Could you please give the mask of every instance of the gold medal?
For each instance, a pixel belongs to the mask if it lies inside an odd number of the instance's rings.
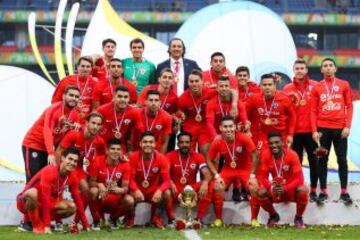
[[[306,100],[305,99],[301,99],[299,103],[301,106],[307,105],[306,104]]]
[[[271,125],[272,123],[272,122],[271,118],[267,117],[264,122],[266,126],[267,125]]]
[[[184,185],[188,182],[187,181],[186,176],[185,178],[184,176],[180,178],[180,183]]]
[[[120,131],[116,131],[114,134],[115,138],[117,139],[121,139],[122,135]]]
[[[197,122],[201,122],[202,120],[202,116],[198,113],[195,118],[195,119]]]
[[[84,167],[88,167],[90,165],[90,161],[85,157],[83,159],[83,165]]]
[[[144,180],[142,183],[142,187],[147,188],[151,185],[150,184],[148,180]]]
[[[327,105],[329,108],[333,108],[334,104],[333,101],[329,100],[327,103]]]
[[[114,181],[109,181],[108,184],[107,189],[108,191],[114,189],[117,185],[118,184]]]
[[[232,162],[231,160],[230,167],[232,168],[236,168],[237,166],[237,164],[235,160],[233,160]]]

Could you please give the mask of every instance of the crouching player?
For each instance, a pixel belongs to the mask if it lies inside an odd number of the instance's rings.
[[[211,176],[204,158],[201,154],[191,150],[192,138],[191,134],[186,132],[181,132],[177,137],[177,142],[179,149],[168,153],[166,156],[170,163],[171,188],[172,198],[169,198],[167,208],[169,223],[169,227],[173,227],[175,216],[173,207],[174,203],[178,201],[179,194],[181,194],[186,185],[190,185],[198,194],[199,201],[198,206],[198,214],[196,218],[197,220],[201,220],[207,212],[207,207],[210,203],[210,198],[208,195],[208,186]],[[196,175],[199,170],[201,173],[203,178],[201,182],[196,182]],[[200,228],[200,221],[197,221],[196,227],[194,224],[193,228]]]
[[[90,170],[90,177],[89,181],[90,185],[90,191],[91,201],[93,201],[93,221],[92,230],[100,230],[100,220],[103,216],[104,213],[110,213],[110,218],[109,220],[111,229],[117,229],[117,221],[120,216],[133,209],[134,205],[134,200],[132,196],[128,194],[129,184],[131,172],[129,163],[126,156],[122,153],[120,140],[116,139],[110,139],[107,144],[106,156],[98,156]]]
[[[151,222],[155,227],[163,229],[164,227],[160,215],[162,211],[166,209],[166,203],[171,196],[169,188],[170,188],[169,163],[165,156],[159,152],[155,150],[156,144],[155,135],[151,132],[147,131],[142,134],[140,142],[140,150],[133,152],[129,157],[132,172],[130,185],[130,189],[136,203],[145,201],[151,204]],[[127,216],[127,220],[126,224],[128,228],[134,226],[134,217],[135,213],[133,210],[131,215]]]
[[[76,167],[81,153],[75,148],[71,147],[63,151],[60,164],[53,166],[48,165],[38,172],[25,187],[23,191],[17,196],[17,207],[19,211],[28,216],[32,224],[34,233],[42,233],[51,234],[51,229],[50,224],[52,219],[66,218],[77,212],[79,215],[84,229],[88,231],[89,229],[89,224],[85,214],[84,209],[79,190],[79,181],[75,172]],[[63,199],[63,193],[65,188],[68,188],[74,201],[75,202]]]
[[[236,126],[232,116],[224,116],[221,120],[220,126],[221,138],[213,141],[210,147],[207,159],[208,166],[215,179],[210,185],[209,189],[212,193],[212,198],[216,219],[213,225],[217,227],[223,226],[222,225],[223,193],[224,189],[228,188],[230,184],[235,181],[239,181],[244,188],[251,193],[259,186],[255,174],[259,161],[259,157],[254,142],[245,133],[239,132],[235,132]],[[225,159],[220,174],[217,171],[215,164],[216,160],[219,155]],[[253,202],[250,200],[250,207],[253,207]]]
[[[269,149],[264,150],[261,156],[261,166],[259,170],[260,186],[258,192],[259,203],[262,208],[269,213],[268,227],[273,227],[280,219],[279,215],[275,210],[272,203],[287,202],[296,202],[296,213],[294,221],[296,228],[304,228],[304,225],[302,217],[308,203],[308,187],[304,183],[304,179],[300,162],[296,153],[292,150],[283,147],[282,136],[279,132],[271,132],[268,137]],[[270,173],[272,177],[272,182],[268,178]]]

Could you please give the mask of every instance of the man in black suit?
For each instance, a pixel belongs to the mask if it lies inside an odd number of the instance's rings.
[[[158,65],[156,71],[156,82],[159,76],[162,69],[167,68],[171,68],[175,76],[174,86],[176,85],[175,89],[174,89],[179,97],[188,87],[187,79],[193,69],[197,69],[201,71],[200,67],[198,65],[195,61],[185,58],[184,59],[185,51],[185,46],[183,41],[179,38],[174,38],[170,40],[169,45],[168,51],[169,55],[169,59],[166,60]]]

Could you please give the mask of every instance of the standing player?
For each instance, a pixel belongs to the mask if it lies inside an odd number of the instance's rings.
[[[91,169],[89,174],[90,176],[89,183],[91,188],[90,191],[91,198],[94,203],[95,211],[93,217],[93,230],[100,230],[100,218],[105,213],[110,213],[110,225],[112,229],[116,229],[118,217],[127,212],[124,211],[131,211],[134,207],[134,200],[132,196],[128,194],[130,177],[131,173],[130,165],[121,150],[121,143],[119,139],[110,139],[107,144],[106,156],[98,156],[95,160],[94,165]]]
[[[116,50],[116,41],[110,38],[103,40],[102,43],[103,56],[96,55],[94,58],[94,67],[93,67],[91,75],[99,81],[97,82],[106,82],[109,76],[109,68],[110,60],[114,57]]]
[[[174,223],[175,217],[173,206],[178,200],[179,194],[182,193],[185,186],[190,185],[198,194],[199,199],[198,206],[198,213],[196,219],[201,220],[207,212],[208,205],[210,204],[210,199],[208,193],[208,184],[211,179],[211,175],[207,167],[206,161],[202,155],[192,150],[191,149],[191,134],[186,132],[181,132],[177,137],[177,144],[179,149],[168,153],[166,156],[170,163],[171,189],[172,197],[168,201],[167,208],[168,216],[170,224]],[[198,182],[196,180],[198,171],[203,175],[202,181]]]
[[[171,115],[170,115],[164,110],[160,108],[160,93],[156,90],[149,90],[147,93],[146,100],[145,102],[146,106],[142,108],[140,114],[141,118],[140,119],[142,123],[145,128],[145,131],[149,131],[153,133],[155,137],[156,141],[156,149],[162,153],[165,154],[167,151],[170,135],[172,131],[171,127],[172,121]]]
[[[144,48],[145,46],[143,40],[139,38],[136,38],[130,41],[130,49],[132,54],[132,58],[127,58],[123,60],[124,74],[125,79],[129,79],[135,85],[137,89],[137,94],[139,95],[143,89],[145,87],[150,84],[155,82],[155,65],[151,62],[147,60],[143,57]]]
[[[222,117],[230,115],[237,118],[235,120],[238,128],[246,131],[249,127],[249,123],[247,120],[247,116],[246,109],[243,103],[238,100],[237,93],[235,93],[235,90],[231,90],[230,86],[230,82],[228,77],[221,77],[217,83],[217,95],[212,98],[207,105],[206,113],[206,117],[209,133],[214,137],[220,133],[219,128],[220,122]],[[238,117],[236,116],[238,113]]]
[[[304,183],[304,179],[300,162],[296,152],[283,146],[282,138],[283,138],[282,134],[278,132],[273,132],[268,135],[269,149],[263,151],[261,155],[261,166],[259,169],[260,186],[257,194],[262,208],[269,213],[269,217],[267,225],[269,227],[273,227],[280,219],[279,215],[275,210],[272,203],[287,202],[296,202],[296,213],[294,221],[296,228],[305,228],[302,217],[308,203],[308,187]],[[271,183],[268,178],[271,173],[272,179]]]
[[[243,101],[245,103],[248,98],[248,97],[258,93],[262,93],[261,92],[260,86],[259,88],[256,83],[255,83],[250,80],[250,72],[248,67],[244,66],[241,66],[236,69],[236,76],[238,85],[239,95],[239,100]]]
[[[130,103],[136,104],[137,98],[136,87],[131,83],[122,77],[123,69],[121,60],[117,58],[112,58],[109,63],[109,76],[103,81],[99,82],[95,85],[93,97],[93,109],[97,109],[100,106],[104,104],[112,101],[115,89],[120,85],[125,86],[129,89],[130,97]]]
[[[25,169],[27,182],[41,169],[48,164],[52,165],[56,165],[55,155],[54,154],[56,145],[70,129],[80,129],[79,118],[79,113],[76,108],[80,95],[79,89],[75,86],[70,85],[65,90],[61,101],[53,104],[45,110],[37,121],[33,125],[24,138],[22,145],[23,154],[25,162]]]
[[[253,119],[257,119],[256,124],[253,129],[252,135],[254,141],[257,145],[258,149],[262,149],[262,146],[267,146],[267,135],[273,131],[279,131],[284,137],[286,145],[290,147],[293,142],[293,138],[296,122],[296,115],[289,97],[284,93],[276,90],[275,80],[273,75],[269,74],[265,74],[261,76],[261,81],[260,85],[262,90],[262,94],[255,94],[249,97],[246,103],[247,114]]]
[[[250,137],[245,134],[240,132],[235,132],[236,128],[234,120],[229,115],[222,118],[220,126],[221,138],[213,141],[210,147],[207,159],[208,166],[215,179],[210,188],[211,190],[215,190],[213,197],[213,201],[216,218],[214,225],[217,226],[222,226],[223,193],[224,189],[228,187],[233,181],[240,181],[242,187],[250,191],[255,191],[251,188],[256,188],[257,182],[255,175],[259,161],[258,153],[254,144]],[[216,162],[219,155],[224,158],[222,169],[220,173],[217,172]]]
[[[179,110],[184,114],[185,118],[182,126],[184,131],[189,132],[192,136],[192,150],[196,150],[196,145],[198,145],[200,151],[204,157],[206,157],[210,144],[212,137],[208,130],[206,122],[206,106],[208,102],[212,97],[216,96],[216,91],[208,88],[203,87],[202,82],[202,75],[201,71],[195,69],[191,72],[189,76],[188,83],[189,88],[180,96],[179,101]]]
[[[225,61],[225,57],[223,53],[219,52],[216,52],[211,55],[211,62],[210,60],[211,69],[203,72],[203,83],[205,87],[215,89],[217,86],[219,79],[223,76],[228,76],[230,83],[231,88],[236,90],[238,85],[235,76],[226,68]]]
[[[103,116],[103,126],[100,132],[100,134],[106,142],[113,138],[118,139],[122,141],[122,148],[125,153],[133,151],[132,141],[133,133],[136,132],[140,134],[144,131],[144,127],[140,118],[140,111],[136,108],[129,105],[129,89],[125,86],[118,86],[115,91],[114,97],[112,102],[103,105],[96,110]]]
[[[350,204],[352,201],[347,191],[348,176],[347,153],[347,139],[350,133],[353,110],[351,90],[350,86],[348,82],[334,77],[337,70],[336,64],[332,58],[325,58],[322,62],[321,67],[321,71],[325,78],[313,89],[311,96],[311,124],[313,135],[313,139],[318,142],[330,153],[331,144],[333,144],[337,158],[337,162],[339,166],[338,170],[341,188],[340,200]],[[328,197],[327,190],[327,165],[329,156],[327,155],[319,159],[319,176],[321,192],[317,201],[322,202],[326,201]]]
[[[136,202],[147,202],[151,204],[151,222],[158,228],[163,228],[163,224],[159,213],[164,209],[167,202],[171,195],[169,190],[170,186],[169,166],[168,159],[162,154],[155,150],[156,143],[155,136],[150,132],[146,132],[142,134],[140,142],[140,150],[133,153],[129,156],[132,172],[132,180],[130,187],[134,198]],[[127,226],[130,227],[134,225],[134,217],[135,211],[128,219]]]
[[[317,83],[309,78],[307,74],[308,70],[307,66],[304,60],[300,59],[295,61],[293,68],[294,72],[294,77],[293,82],[286,85],[283,90],[286,92],[292,101],[296,115],[296,122],[293,146],[293,149],[298,155],[302,164],[304,148],[306,151],[310,169],[310,183],[311,187],[310,194],[310,201],[317,201],[316,186],[317,188],[318,174],[317,159],[314,153],[317,146],[315,141],[312,138],[311,121],[309,117],[311,113],[311,92],[313,88]]]
[[[32,224],[34,233],[43,233],[50,234],[51,230],[50,225],[51,219],[66,218],[74,214],[76,210],[80,217],[85,230],[89,230],[89,225],[84,210],[78,187],[79,183],[75,170],[81,153],[75,148],[69,148],[64,150],[61,157],[61,162],[59,166],[47,166],[37,173],[25,187],[23,191],[17,196],[17,209],[24,214],[29,216]],[[63,192],[68,187],[74,201],[74,202],[63,199]]]
[[[53,103],[61,101],[65,88],[70,85],[76,85],[80,90],[80,99],[78,103],[78,107],[81,111],[80,116],[83,119],[91,112],[92,108],[92,102],[93,92],[96,82],[90,74],[93,66],[92,60],[88,57],[79,57],[78,64],[78,74],[71,75],[66,77],[59,82],[54,92],[51,102]]]

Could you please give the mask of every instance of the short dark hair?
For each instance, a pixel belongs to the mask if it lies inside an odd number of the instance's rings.
[[[103,119],[103,117],[101,113],[97,112],[94,111],[94,112],[89,113],[86,117],[86,121],[88,122],[92,119],[90,118],[97,117],[101,118],[102,121]]]
[[[62,156],[66,158],[69,154],[73,154],[78,156],[80,159],[80,152],[76,147],[70,146],[72,147],[67,148],[62,152]]]
[[[80,89],[75,85],[70,85],[66,86],[66,87],[64,91],[64,94],[66,94],[71,90],[75,90],[79,92],[80,94]]]
[[[185,45],[182,39],[178,38],[173,38],[169,41],[168,48],[168,54],[171,55],[170,51],[170,47],[173,41],[177,40],[181,42],[182,43],[183,51],[182,57],[184,57],[186,50]]]
[[[110,38],[106,38],[108,39],[104,39],[102,42],[102,47],[104,48],[107,43],[112,43],[116,46],[117,45],[116,41]]]
[[[324,62],[326,61],[330,61],[335,65],[333,66],[337,67],[336,63],[334,59],[329,57],[324,58],[321,62],[321,67],[322,67]]]
[[[163,68],[160,72],[159,76],[162,76],[164,74],[162,73],[169,72],[171,73],[174,74],[172,70],[170,69],[172,68]]]
[[[155,140],[155,138],[154,134],[150,131],[146,131],[142,133],[141,136],[141,141],[144,137],[148,136],[152,136]]]
[[[120,145],[121,147],[121,143],[120,139],[114,138],[112,138],[108,140],[107,144],[107,148],[108,148],[112,145]]]
[[[181,132],[177,135],[177,141],[179,141],[182,136],[186,136],[190,137],[190,142],[192,140],[192,136],[189,132],[183,131]]]
[[[122,62],[121,59],[117,58],[111,58],[109,62],[109,63],[114,62],[120,62],[122,66]]]
[[[214,57],[221,56],[224,60],[225,62],[225,57],[223,53],[219,52],[214,52],[211,56],[211,61],[212,61]]]
[[[221,75],[219,79],[219,81],[230,81],[229,76],[227,75]]]
[[[197,69],[193,69],[190,73],[189,75],[195,75],[199,77],[200,77],[201,80],[203,77],[202,72],[201,71]]]
[[[131,40],[129,45],[131,50],[133,44],[136,43],[141,43],[142,47],[145,48],[145,45],[143,40],[139,38],[135,38]]]
[[[261,81],[259,82],[261,82],[265,79],[269,78],[273,79],[274,85],[275,83],[275,78],[273,74],[272,74],[266,73],[268,74],[263,74],[261,77]]]
[[[280,137],[282,141],[282,136],[280,132],[276,131],[273,131],[268,134],[268,139],[269,139],[273,137]]]
[[[243,72],[243,71],[247,72],[247,73],[250,78],[250,72],[248,67],[246,66],[239,66],[236,70],[235,74],[237,75],[239,72]]]
[[[146,95],[146,99],[149,99],[147,98],[151,95],[158,95],[160,99],[160,92],[157,90],[149,89],[151,90],[148,90]]]
[[[221,119],[221,123],[225,121],[229,121],[230,120],[234,122],[235,122],[233,117],[229,115],[224,115],[226,116],[222,116]]]
[[[94,62],[93,64],[93,59],[89,56],[82,56],[78,59],[77,64],[77,66],[78,64],[79,66],[81,61],[86,61],[90,63],[92,68],[93,66]]]
[[[307,68],[307,64],[305,60],[301,58],[300,58],[296,60],[295,59],[294,65],[297,64],[304,64]]]
[[[120,91],[131,93],[129,91],[129,89],[127,86],[123,85],[120,85],[118,86],[117,86],[114,93],[118,93],[116,92]]]

